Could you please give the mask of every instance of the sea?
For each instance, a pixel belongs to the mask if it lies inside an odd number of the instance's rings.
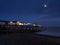
[[[35,34],[39,35],[43,34],[42,35],[52,36],[56,37],[60,37],[60,27],[48,27],[45,31],[37,32],[35,32]]]

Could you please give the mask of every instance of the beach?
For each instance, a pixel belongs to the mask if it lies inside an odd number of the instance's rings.
[[[19,32],[21,33],[16,32],[14,33],[6,33],[2,34],[4,33],[0,34],[0,45],[60,45],[60,38],[48,36],[41,35],[37,35],[33,33],[31,33],[25,32],[27,33],[23,32]]]

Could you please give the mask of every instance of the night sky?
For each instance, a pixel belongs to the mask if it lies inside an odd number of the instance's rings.
[[[10,21],[14,20],[18,20],[24,22],[38,23],[46,26],[60,26],[60,0],[0,0],[0,20],[10,20]],[[46,7],[43,6],[46,5]]]

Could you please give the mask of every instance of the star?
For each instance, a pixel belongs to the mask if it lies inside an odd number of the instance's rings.
[[[47,6],[45,3],[44,5],[45,9]]]

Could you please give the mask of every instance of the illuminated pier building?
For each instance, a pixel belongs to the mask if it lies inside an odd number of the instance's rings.
[[[42,31],[42,27],[43,29],[42,25],[37,24],[27,23],[16,21],[0,21],[0,32],[1,30],[4,31],[12,32],[16,31],[14,32],[19,32],[24,31],[22,32],[26,31],[30,31],[29,32],[31,31],[34,32],[38,31]]]

